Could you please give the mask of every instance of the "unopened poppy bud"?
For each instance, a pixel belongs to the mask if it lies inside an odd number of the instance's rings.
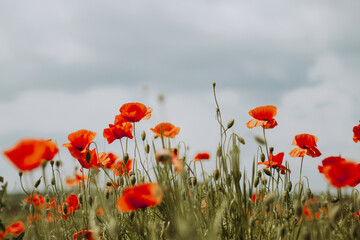
[[[221,157],[222,153],[222,150],[221,146],[218,146],[217,151],[217,156],[220,157]]]
[[[61,164],[61,161],[59,160],[55,162],[55,166],[58,168],[60,168]]]
[[[341,211],[341,205],[337,205],[335,206],[330,209],[329,216],[330,220],[334,221],[335,222],[339,220],[341,216],[342,212]]]
[[[150,148],[149,144],[146,144],[145,148],[145,152],[148,154],[150,150]]]
[[[2,176],[0,176],[0,182],[3,183],[4,179],[4,177]]]
[[[121,186],[121,188],[124,184],[124,179],[122,177],[118,177],[117,180],[118,187],[119,186]]]
[[[265,155],[266,154],[262,153],[261,152],[260,157],[261,162],[264,162],[265,160]]]
[[[234,125],[234,121],[236,120],[232,119],[228,122],[227,127],[227,129],[229,129]]]
[[[88,165],[89,163],[90,165],[91,160],[91,156],[90,151],[87,151],[85,158],[85,159]]]
[[[128,162],[129,157],[128,153],[124,153],[123,158],[123,160],[126,166],[127,160]]]
[[[214,179],[216,182],[218,180],[220,175],[220,171],[217,169],[215,169],[213,173]]]
[[[81,205],[82,203],[83,205],[83,195],[81,194],[78,195],[78,199]]]
[[[136,181],[136,177],[134,175],[130,177],[130,181],[132,185],[135,185]]]
[[[243,137],[239,136],[236,137],[238,137],[238,141],[242,144],[245,145],[245,141]]]
[[[272,175],[270,170],[268,168],[264,168],[263,171],[266,175],[271,176]]]
[[[214,88],[216,87],[216,82],[214,82],[212,83]]]
[[[107,180],[106,184],[109,188],[110,187],[112,186],[112,182],[108,181]]]
[[[19,177],[21,178],[23,174],[23,172],[19,172]]]
[[[62,207],[63,214],[66,215],[68,214],[68,209],[67,204],[63,204]]]
[[[231,186],[232,178],[230,174],[227,174],[226,179],[226,184],[230,187]]]
[[[192,183],[192,186],[196,186],[197,184],[197,179],[198,178],[194,177],[192,179],[191,185]]]
[[[255,136],[255,141],[260,145],[265,145],[265,143],[264,139],[260,136]]]
[[[262,182],[264,186],[265,185],[267,184],[267,180],[264,176],[264,178],[262,178]]]
[[[89,202],[90,207],[91,207],[93,203],[93,199],[91,195],[90,195],[88,200]]]
[[[306,196],[309,198],[311,198],[312,193],[310,189],[308,187],[306,190]]]
[[[51,180],[51,184],[54,185],[56,184],[55,177],[52,177]]]
[[[50,165],[53,167],[55,163],[54,161],[50,161]]]
[[[254,181],[254,187],[256,188],[258,185],[260,181],[260,178],[258,177],[256,177]]]
[[[41,177],[35,182],[34,187],[36,188],[40,185],[41,181]]]
[[[106,199],[109,199],[110,193],[108,189],[105,190],[105,195]]]
[[[289,192],[291,192],[292,188],[292,182],[290,181],[286,183],[286,190]]]
[[[257,177],[261,178],[262,174],[262,173],[259,169],[257,172]]]
[[[270,147],[269,150],[270,153],[273,153],[274,149],[274,147]]]
[[[299,219],[302,215],[303,211],[301,204],[298,202],[296,202],[294,206],[295,214]]]
[[[302,205],[305,205],[306,200],[304,196],[301,198],[301,201]]]
[[[141,134],[141,138],[143,142],[146,138],[146,132],[143,130]]]
[[[48,204],[50,202],[50,198],[48,194],[46,194],[45,196],[45,200]]]

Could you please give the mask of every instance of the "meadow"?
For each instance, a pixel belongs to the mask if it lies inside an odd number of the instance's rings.
[[[124,103],[112,123],[101,133],[108,144],[119,144],[120,155],[110,152],[100,152],[94,139],[97,133],[84,129],[68,134],[68,142],[58,146],[53,139],[22,138],[12,147],[2,153],[19,171],[19,181],[25,195],[14,196],[7,193],[7,180],[0,176],[0,239],[107,239],[111,240],[126,239],[339,239],[360,239],[360,193],[355,187],[360,181],[360,164],[338,156],[323,156],[317,146],[318,138],[310,133],[301,133],[293,137],[294,148],[290,153],[278,152],[266,137],[267,131],[276,131],[276,106],[271,105],[255,107],[249,111],[248,128],[261,131],[262,136],[257,138],[258,145],[250,171],[241,170],[240,150],[245,143],[244,138],[232,131],[235,119],[224,122],[216,96],[216,83],[213,87],[219,133],[218,146],[213,157],[207,152],[200,152],[194,156],[189,156],[186,144],[176,138],[182,128],[163,121],[147,131],[137,132],[138,125],[151,118],[152,108],[141,103]],[[302,175],[302,169],[308,158],[321,158],[318,171],[333,187],[335,195],[328,190],[314,194],[309,187],[309,178]],[[58,153],[61,147],[66,148],[78,163],[73,176],[65,178],[62,167],[68,159],[62,159]],[[43,176],[32,183],[31,189],[24,186],[24,176],[39,168],[43,170]],[[300,169],[290,169],[288,163],[282,161],[286,153],[302,163]],[[204,172],[203,161],[216,161],[213,172]],[[360,142],[360,125],[353,127],[353,142]],[[300,173],[299,179],[291,179],[291,173],[296,171]],[[342,194],[342,188],[351,188],[350,194]],[[45,171],[51,169],[51,176],[45,176]]]

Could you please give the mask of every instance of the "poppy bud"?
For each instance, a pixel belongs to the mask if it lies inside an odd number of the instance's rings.
[[[218,180],[220,175],[220,171],[217,169],[215,169],[213,173],[214,180],[217,181]]]
[[[286,186],[286,190],[289,192],[291,192],[292,188],[292,182],[290,181],[288,182],[287,182],[285,186]]]
[[[78,199],[81,205],[82,203],[83,205],[83,195],[81,194],[78,195]]]
[[[197,182],[197,178],[195,177],[193,177],[191,182],[192,186],[196,186]]]
[[[260,145],[265,145],[265,143],[264,139],[260,136],[255,136],[255,141]]]
[[[135,185],[136,181],[136,178],[133,174],[130,178],[130,181],[132,185]]]
[[[298,203],[300,202],[296,202],[294,206],[295,214],[299,219],[302,215],[303,211],[301,204]]]
[[[232,119],[228,122],[227,127],[227,129],[229,129],[234,125],[234,121],[236,120]]]
[[[0,176],[0,182],[3,183],[4,179],[4,177],[2,176]]]
[[[148,154],[150,150],[150,148],[149,144],[146,144],[145,148],[145,152]]]
[[[145,178],[142,174],[140,177],[140,182],[143,183],[145,182]]]
[[[146,132],[143,130],[141,134],[141,138],[143,142],[146,138]]]
[[[262,178],[262,182],[264,186],[265,185],[267,184],[267,180],[264,176],[264,178]]]
[[[110,187],[112,186],[112,182],[108,181],[107,180],[106,184],[109,188]]]
[[[256,188],[258,185],[260,181],[260,178],[258,177],[256,177],[254,181],[254,187]]]
[[[270,147],[269,150],[270,153],[273,153],[274,149],[274,147]]]
[[[228,186],[229,188],[231,186],[232,178],[230,174],[227,174],[226,179],[226,183]]]
[[[312,193],[310,189],[308,187],[306,190],[306,196],[309,198],[311,198]]]
[[[214,88],[216,87],[216,82],[214,82],[212,83]]]
[[[264,168],[263,171],[266,175],[271,176],[272,175],[270,170],[268,168]]]
[[[124,184],[124,179],[122,177],[118,177],[117,180],[117,185],[122,187]]]
[[[245,145],[245,141],[244,138],[240,137],[242,136],[236,136],[238,137],[238,141],[244,145]]]
[[[35,182],[34,187],[36,188],[40,185],[41,181],[41,177]]]
[[[106,199],[109,199],[110,193],[108,189],[105,190],[105,195]]]
[[[59,168],[60,168],[61,164],[61,161],[59,160],[55,162],[56,167]]]
[[[56,184],[55,177],[52,177],[51,180],[51,184],[54,185]]]
[[[45,196],[45,200],[48,204],[50,202],[50,198],[48,194],[46,194]]]
[[[87,151],[85,158],[85,159],[88,165],[89,163],[90,165],[91,160],[91,156],[90,151]]]
[[[62,205],[62,210],[64,215],[67,215],[68,214],[68,210],[67,203],[66,203]]]
[[[23,172],[19,172],[19,177],[21,178],[23,174]]]
[[[89,197],[89,203],[90,207],[91,207],[93,203],[93,199],[91,195]]]
[[[264,162],[265,160],[265,155],[266,154],[262,153],[261,152],[260,157],[261,162]]]
[[[262,174],[262,173],[259,169],[257,172],[257,177],[261,178]]]
[[[53,167],[55,163],[54,161],[50,161],[51,168],[52,167]]]
[[[123,157],[123,161],[125,165],[126,165],[129,158],[129,157],[128,153],[124,153]]]
[[[221,146],[218,146],[217,151],[217,156],[220,157],[221,157],[222,153],[222,150]]]
[[[301,198],[301,201],[302,205],[305,205],[306,200],[304,196]]]

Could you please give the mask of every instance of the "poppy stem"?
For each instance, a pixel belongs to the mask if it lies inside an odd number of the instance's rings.
[[[303,162],[304,157],[302,157],[301,161],[300,174],[299,183],[301,183],[302,174],[302,170]]]

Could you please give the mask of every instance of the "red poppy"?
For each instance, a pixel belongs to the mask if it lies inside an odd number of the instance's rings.
[[[175,127],[173,124],[165,122],[159,124],[153,128],[149,129],[151,130],[159,137],[161,137],[161,135],[165,138],[173,138],[177,135],[179,134],[180,129],[179,127]]]
[[[360,164],[345,159],[340,157],[328,157],[322,161],[323,166],[318,167],[320,173],[322,173],[325,177],[334,187],[339,188],[349,186],[353,187],[360,183]]]
[[[262,164],[266,165],[267,168],[271,168],[269,167],[272,166],[272,168],[280,168],[281,172],[281,174],[285,174],[285,170],[286,171],[292,172],[284,166],[282,165],[284,154],[284,152],[279,153],[276,155],[274,155],[270,152],[269,154],[270,162],[268,161],[262,162],[258,162],[258,165]]]
[[[82,174],[76,173],[75,173],[74,177],[67,177],[65,180],[65,184],[69,186],[79,186],[79,185],[82,180],[85,181],[87,180],[87,175],[84,175],[84,179],[82,178]]]
[[[277,124],[276,120],[273,118],[275,117],[277,113],[277,109],[276,107],[272,105],[267,105],[269,106],[263,106],[257,107],[249,111],[249,114],[254,118],[247,122],[247,127],[251,129],[251,128],[258,127],[262,127],[265,129],[269,129],[273,128],[278,125]]]
[[[308,155],[314,158],[314,157],[318,157],[322,154],[321,153],[317,148],[317,144],[315,143],[319,140],[316,136],[309,134],[298,134],[300,135],[296,135],[293,141],[292,145],[298,146],[298,147],[292,150],[289,154],[290,156],[295,157],[303,157],[306,155]]]
[[[16,222],[15,222],[11,225],[7,227],[6,226],[5,234],[18,234],[22,232],[26,229],[25,226],[22,221],[18,221]]]
[[[44,160],[51,161],[58,152],[58,149],[55,143],[50,140],[36,139],[22,139],[12,148],[4,151],[4,155],[21,171],[29,171],[34,169],[40,166]]]
[[[131,122],[138,122],[141,120],[146,120],[150,119],[152,110],[150,107],[146,107],[144,104],[138,103],[125,103],[120,109],[121,117],[125,119],[126,121]]]
[[[156,159],[157,161],[162,163],[163,164],[170,164],[174,165],[174,172],[178,173],[182,171],[183,167],[183,163],[178,157],[178,150],[175,148],[170,151],[167,149],[163,149],[159,151],[156,152]]]
[[[83,129],[72,133],[68,135],[68,140],[71,142],[62,145],[68,149],[71,155],[75,158],[79,160],[85,159],[86,154],[88,150],[88,148],[91,142],[92,142],[96,135],[96,133],[88,130]]]
[[[133,138],[132,132],[133,130],[133,125],[129,122],[124,122],[122,123],[117,125],[109,124],[109,128],[104,129],[103,133],[104,139],[105,137],[110,145],[114,140],[124,138],[122,137],[127,137],[131,139]]]
[[[353,128],[353,129],[354,137],[353,135],[353,140],[355,143],[359,141],[360,141],[360,124],[356,126]]]
[[[140,184],[135,186],[126,188],[123,193],[119,198],[117,202],[117,206],[120,212],[127,212],[136,210],[142,208],[152,207],[157,205],[161,203],[164,194],[160,187],[157,183],[146,183]]]
[[[85,231],[80,231],[76,233],[74,233],[73,238],[73,240],[94,240],[99,238],[95,238],[94,235],[95,234],[93,230],[83,230]],[[102,232],[101,234],[100,232],[99,236],[103,236]]]
[[[252,198],[252,202],[255,203],[257,203],[255,202],[260,200],[260,195],[258,193],[254,193],[256,194],[253,194]]]
[[[113,170],[114,174],[118,176],[124,176],[125,173],[129,174],[132,168],[132,164],[133,160],[132,159],[128,159],[125,166],[124,161],[118,161],[115,165],[114,169]]]
[[[45,199],[44,197],[36,193],[31,196],[29,196],[23,200],[29,203],[31,203],[38,209],[43,209],[41,208],[45,207]]]
[[[68,213],[72,213],[76,210],[80,209],[80,204],[78,198],[79,197],[75,194],[72,194],[67,197],[65,202],[68,204]]]
[[[210,159],[210,154],[206,152],[200,152],[202,153],[197,153],[195,157],[194,158],[195,161],[206,160]]]

